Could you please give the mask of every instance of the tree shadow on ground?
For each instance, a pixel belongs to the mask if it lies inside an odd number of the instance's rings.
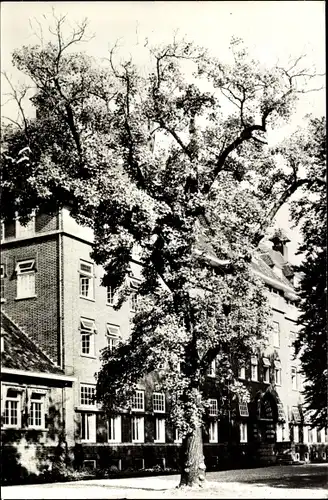
[[[302,473],[298,471],[295,471],[295,475],[291,476],[286,476],[282,475],[278,477],[274,477],[252,478],[240,480],[236,480],[236,482],[244,483],[255,485],[263,485],[275,488],[293,488],[298,489],[302,488],[311,489],[323,489],[327,490],[328,484],[328,478],[327,469],[315,474],[307,473]]]

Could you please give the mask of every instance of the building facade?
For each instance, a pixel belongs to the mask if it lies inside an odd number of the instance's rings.
[[[136,297],[133,293],[141,279],[140,267],[136,260],[131,262],[129,282],[131,289],[130,299],[117,312],[113,307],[114,299],[112,290],[101,285],[103,270],[91,260],[92,231],[79,225],[71,218],[68,209],[63,209],[56,215],[36,214],[25,228],[16,220],[1,227],[1,306],[7,327],[10,321],[46,358],[57,374],[57,386],[50,385],[48,391],[57,400],[60,386],[61,402],[56,408],[73,461],[78,454],[80,462],[100,468],[134,469],[149,468],[158,465],[163,468],[178,468],[180,441],[179,436],[166,417],[168,409],[165,395],[154,391],[155,379],[151,378],[137,390],[131,411],[108,420],[92,399],[95,392],[95,374],[99,369],[101,351],[106,347],[114,348],[118,338],[130,336],[130,321],[136,306]],[[267,349],[250,359],[247,364],[235,367],[238,378],[250,388],[250,404],[232,401],[225,414],[219,416],[216,384],[215,361],[208,375],[208,392],[211,402],[204,431],[204,451],[207,468],[234,466],[235,462],[246,463],[275,462],[279,460],[326,460],[327,440],[326,430],[311,428],[302,410],[302,378],[298,360],[293,357],[293,342],[297,335],[297,300],[293,285],[293,275],[286,256],[288,239],[281,231],[272,237],[271,246],[263,245],[253,264],[253,270],[265,281],[272,309],[274,329],[270,336]],[[29,430],[31,417],[24,424],[21,418],[8,419],[6,412],[11,403],[5,379],[2,380],[2,433],[5,437],[10,431]],[[51,432],[45,423],[49,416],[46,404],[37,407],[42,411],[39,420],[43,445],[50,445]],[[16,365],[10,376],[23,388],[32,368],[27,366],[23,376]],[[9,326],[2,336],[2,352],[8,351],[12,334]],[[16,363],[20,363],[21,350],[15,353]],[[23,400],[23,391],[17,391],[17,400]],[[2,366],[10,361],[2,355]]]

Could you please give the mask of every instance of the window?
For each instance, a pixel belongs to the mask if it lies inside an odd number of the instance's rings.
[[[131,421],[132,423],[132,442],[144,442],[144,417],[133,416]]]
[[[154,412],[163,413],[165,412],[165,397],[163,393],[153,393],[153,410]]]
[[[96,442],[96,414],[94,413],[82,413],[81,416],[81,429],[80,436],[82,441],[95,442]]]
[[[270,360],[267,358],[263,358],[263,381],[266,383],[270,383]]]
[[[218,441],[218,422],[216,421],[211,421],[209,424],[209,442],[212,443],[217,443]]]
[[[308,426],[304,426],[303,429],[303,442],[304,444],[308,444],[309,442],[309,428]]]
[[[90,299],[94,299],[94,283],[93,264],[84,261],[80,261],[79,276],[80,274],[80,297]]]
[[[4,411],[4,417],[3,422],[5,427],[16,427],[16,428],[21,426],[21,397],[20,392],[13,389],[7,389],[7,394],[5,402]]]
[[[84,406],[94,406],[95,404],[95,386],[91,385],[81,384],[80,387],[80,404]]]
[[[285,420],[285,414],[283,406],[284,405],[280,402],[277,403],[278,416],[278,420],[280,421]]]
[[[108,421],[108,441],[111,442],[121,442],[121,416],[117,416],[115,417],[110,417]]]
[[[278,322],[273,322],[273,346],[276,347],[280,347],[280,326]]]
[[[45,422],[44,399],[44,394],[33,392],[32,391],[30,403],[29,426],[36,428],[45,428]]]
[[[155,433],[154,442],[164,443],[165,441],[165,419],[163,418],[155,418]]]
[[[96,331],[95,324],[94,320],[87,319],[82,317],[80,321],[81,345],[81,355],[94,357],[95,353],[95,335],[94,335]]]
[[[290,343],[291,358],[293,359],[295,354],[294,342],[296,341],[297,336],[296,332],[292,332],[291,330],[289,337]]]
[[[24,298],[35,297],[35,259],[30,259],[28,260],[18,262],[16,266],[17,282],[17,298],[19,299]]]
[[[137,308],[138,302],[138,296],[137,292],[139,283],[137,280],[131,278],[130,281],[130,287],[131,291],[130,296],[130,310],[133,312],[135,312]]]
[[[283,440],[283,428],[282,424],[279,424],[279,422],[276,426],[276,438],[277,442],[282,442]]]
[[[247,434],[247,424],[246,422],[242,422],[241,424],[240,422],[240,442],[243,443],[247,443],[248,439]]]
[[[2,264],[0,266],[0,299],[2,303],[5,299],[5,266],[6,265]]]
[[[238,369],[238,377],[241,379],[245,379],[246,377],[246,370],[245,365],[241,365]]]
[[[114,294],[113,290],[111,286],[108,286],[107,289],[107,304],[112,306],[114,303]]]
[[[251,360],[251,380],[254,381],[258,381],[258,361],[256,357],[252,357]]]
[[[16,222],[16,234],[18,238],[29,237],[34,236],[35,234],[35,216],[33,215],[31,219],[28,221],[26,225],[21,224],[17,218]]]
[[[144,391],[142,390],[136,390],[132,400],[132,410],[137,411],[144,411]]]
[[[218,414],[218,403],[217,399],[210,399],[209,402],[209,415],[212,416],[217,416]]]
[[[294,425],[293,428],[293,441],[294,443],[298,443],[299,441],[299,427],[298,425]]]
[[[111,353],[113,352],[117,345],[118,341],[120,337],[120,329],[119,327],[115,325],[107,324],[107,335],[108,347]]]
[[[174,442],[177,443],[182,443],[182,439],[179,429],[175,428]]]
[[[276,385],[281,385],[281,365],[280,361],[275,361],[274,364],[274,381]]]
[[[291,372],[292,388],[293,390],[297,390],[298,389],[297,382],[297,371],[296,367],[291,367]]]
[[[297,406],[293,406],[292,409],[292,417],[294,421],[294,422],[299,423],[301,422],[301,417],[299,409]]]
[[[209,368],[208,372],[208,376],[213,377],[217,376],[216,375],[216,359],[213,359]]]
[[[239,412],[241,417],[248,417],[249,415],[248,406],[246,402],[243,402],[239,403]]]

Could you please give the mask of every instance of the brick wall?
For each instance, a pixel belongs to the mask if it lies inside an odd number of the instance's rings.
[[[58,237],[55,235],[46,239],[38,240],[29,239],[12,242],[10,247],[3,247],[1,254],[1,261],[6,265],[5,290],[5,300],[2,304],[3,309],[48,355],[53,361],[57,362],[59,353],[58,336]],[[17,299],[17,279],[15,268],[18,260],[35,259],[36,266],[35,277],[35,285],[36,297]]]

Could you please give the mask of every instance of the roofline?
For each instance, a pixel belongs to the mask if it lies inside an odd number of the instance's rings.
[[[63,381],[72,382],[76,381],[76,377],[69,376],[61,374],[48,373],[42,372],[34,372],[25,370],[8,368],[5,367],[1,367],[1,373],[3,374],[23,376],[27,376],[33,378],[41,378],[53,380],[58,380]]]
[[[269,277],[263,273],[255,270],[253,269],[254,274],[258,275],[260,277],[266,282],[269,284],[275,285],[276,286],[290,293],[292,293],[297,299],[297,295],[292,287],[290,287],[282,282],[281,282],[270,277]]]

